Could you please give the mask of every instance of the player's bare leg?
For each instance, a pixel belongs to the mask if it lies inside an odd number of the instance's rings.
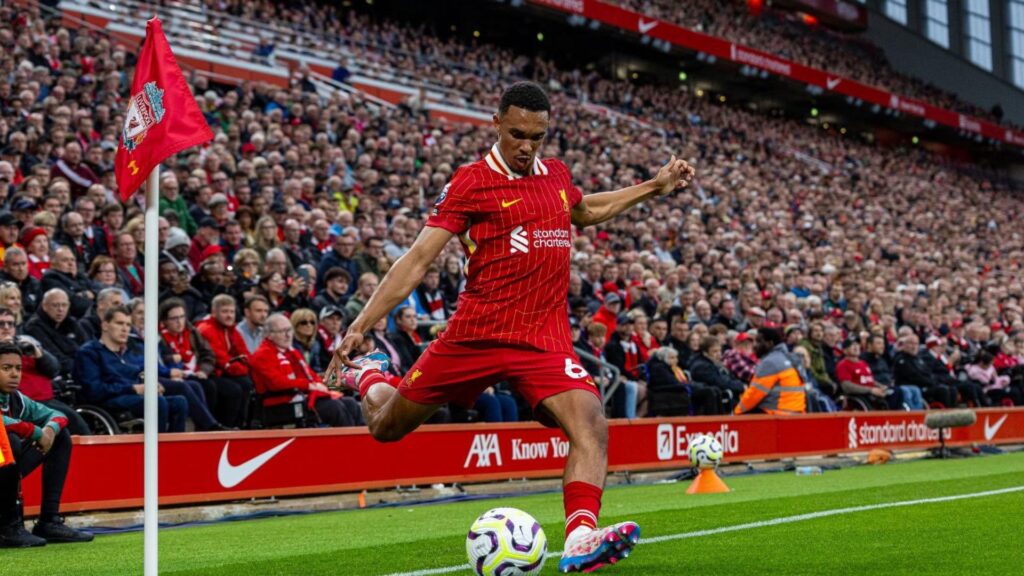
[[[607,467],[607,446],[608,438],[607,423],[601,402],[594,394],[581,390],[570,390],[544,399],[540,404],[565,433],[570,443],[570,450],[563,478],[563,485],[576,481],[581,481],[600,487],[604,485]]]
[[[417,428],[439,409],[439,405],[426,405],[413,402],[401,396],[395,388],[382,382],[368,388],[367,392],[362,398],[364,418],[371,433],[376,440],[383,442],[396,442]]]
[[[563,479],[564,499],[566,518],[566,543],[559,565],[560,572],[593,571],[606,564],[613,564],[627,556],[639,538],[639,528],[634,522],[625,522],[601,529],[596,527],[607,468],[607,449],[608,437],[607,424],[602,403],[596,395],[583,390],[570,390],[542,400],[541,406],[559,425],[571,444]]]

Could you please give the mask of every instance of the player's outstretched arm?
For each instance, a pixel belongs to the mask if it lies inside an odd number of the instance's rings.
[[[429,267],[436,259],[454,234],[442,228],[428,226],[423,228],[410,250],[396,261],[385,276],[361,312],[350,325],[343,341],[336,351],[336,358],[348,365],[350,352],[358,349],[363,339],[363,335],[407,297],[418,286]]]
[[[574,208],[571,215],[573,224],[577,226],[588,226],[607,221],[641,202],[653,197],[670,193],[689,184],[695,175],[695,169],[685,161],[677,158],[673,155],[667,164],[662,167],[654,178],[640,184],[618,190],[588,195]]]

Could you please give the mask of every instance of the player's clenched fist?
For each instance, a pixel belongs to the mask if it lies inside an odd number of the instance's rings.
[[[658,188],[658,194],[662,195],[670,193],[675,190],[686,186],[691,182],[695,175],[695,169],[682,159],[678,159],[673,154],[671,158],[659,171],[655,179],[655,183]]]

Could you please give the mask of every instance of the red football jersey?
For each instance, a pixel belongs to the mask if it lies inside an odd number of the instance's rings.
[[[847,381],[859,386],[872,387],[877,387],[870,369],[868,365],[862,360],[852,361],[846,358],[840,361],[836,367],[836,374],[837,378],[840,382]]]
[[[582,192],[572,184],[570,171],[562,162],[552,159],[536,160],[529,176],[516,175],[505,163],[495,145],[482,160],[459,168],[438,199],[426,225],[445,229],[459,236],[468,259],[466,286],[458,301],[457,310],[440,338],[452,343],[487,342],[526,346],[545,351],[572,352],[567,309],[567,299],[572,239],[570,212],[582,199]]]

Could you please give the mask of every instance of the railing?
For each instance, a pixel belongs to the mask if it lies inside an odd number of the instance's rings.
[[[605,378],[600,378],[601,386],[600,386],[602,401],[606,407],[622,382],[621,373],[617,367],[579,348],[575,348],[577,355],[582,359],[598,364],[603,370],[607,370],[610,373],[609,384],[604,384]]]

